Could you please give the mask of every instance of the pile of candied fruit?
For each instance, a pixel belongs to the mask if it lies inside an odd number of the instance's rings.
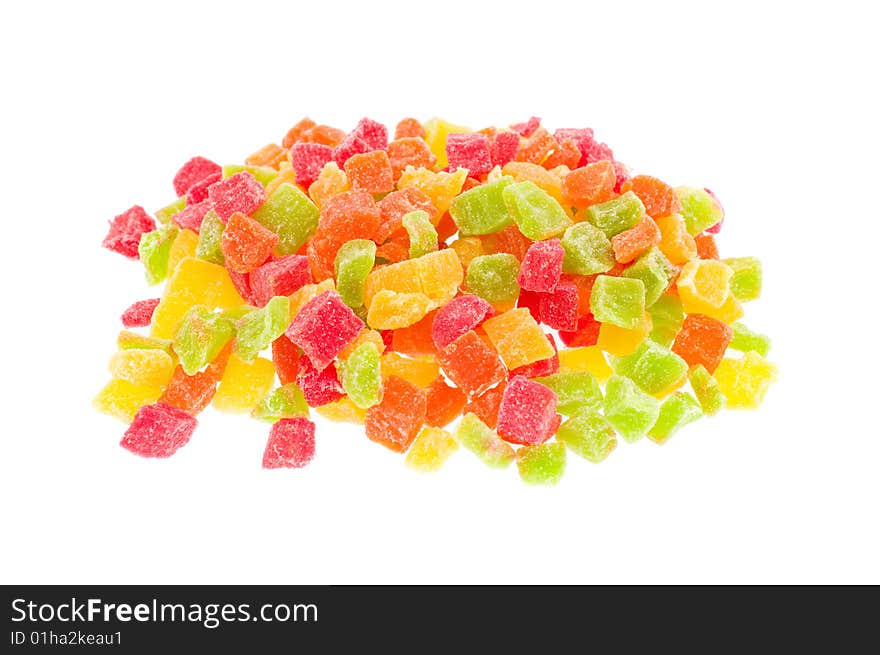
[[[137,301],[124,311],[109,381],[93,401],[96,408],[129,424],[120,445],[140,457],[169,457],[189,442],[197,426],[197,415],[210,404],[220,412],[246,413],[271,425],[261,461],[264,468],[300,468],[313,460],[317,443],[311,409],[331,420],[361,423],[368,439],[404,456],[408,467],[435,472],[461,446],[493,469],[515,465],[526,483],[553,484],[563,476],[568,451],[596,464],[610,455],[620,438],[630,444],[646,437],[661,445],[685,425],[724,408],[757,408],[777,373],[766,359],[770,339],[741,323],[742,304],[760,296],[761,263],[753,257],[720,258],[715,240],[725,215],[709,189],[669,185],[652,176],[632,174],[588,128],[546,129],[537,118],[505,128],[471,130],[439,119],[399,121],[390,141],[387,126],[364,117],[350,133],[304,118],[280,140],[259,149],[238,165],[221,166],[201,156],[187,161],[172,178],[177,200],[151,215],[136,205],[112,219],[103,247],[142,263],[148,285],[165,284],[161,297]]]

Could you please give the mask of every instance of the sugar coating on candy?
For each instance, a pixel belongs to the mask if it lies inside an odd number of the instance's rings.
[[[172,353],[172,341],[167,339],[162,339],[150,336],[141,335],[128,330],[121,330],[117,337],[117,346],[120,350],[131,349],[160,349],[170,354]]]
[[[721,222],[724,217],[724,212],[722,207],[715,197],[705,189],[696,187],[681,186],[676,188],[675,192],[681,207],[680,213],[684,219],[688,234],[696,235]]]
[[[702,410],[706,415],[714,415],[724,407],[726,400],[716,380],[703,365],[698,365],[691,368],[689,372],[689,382],[696,398],[699,403]]]
[[[146,457],[166,458],[172,455],[189,441],[198,423],[194,417],[179,409],[163,403],[156,403],[141,407],[119,443],[122,447],[139,456]]]
[[[505,189],[513,183],[513,179],[504,175],[498,179],[473,188],[458,195],[453,199],[449,209],[451,215],[463,236],[488,234],[500,231],[511,223],[513,219],[509,212],[503,194]]]
[[[438,352],[437,360],[448,378],[469,396],[477,396],[506,379],[506,370],[496,351],[491,347],[472,330],[462,335]]]
[[[143,265],[146,279],[148,284],[153,285],[162,281],[167,277],[169,260],[172,245],[178,232],[177,228],[173,226],[161,226],[155,230],[142,234],[138,249],[138,256]]]
[[[665,347],[671,346],[684,320],[684,313],[680,299],[676,295],[664,294],[649,306],[648,310],[652,323],[652,329],[649,335],[651,340]]]
[[[437,348],[433,340],[433,323],[437,310],[432,310],[418,321],[412,325],[392,331],[391,340],[391,350],[407,355],[414,356],[435,355]]]
[[[408,165],[398,180],[398,189],[413,187],[417,188],[430,198],[439,215],[448,211],[453,200],[463,189],[467,176],[466,170],[459,168],[452,172],[436,172],[421,168],[417,169]]]
[[[462,335],[478,326],[488,317],[494,313],[491,305],[485,300],[476,295],[464,294],[453,299],[437,311],[432,324],[432,334],[434,343],[438,349],[442,349]]]
[[[173,348],[186,374],[192,375],[214,359],[235,334],[235,325],[232,320],[201,305],[193,305],[184,317],[174,337]]]
[[[514,301],[519,294],[519,286],[517,280],[520,264],[515,256],[505,253],[497,253],[488,255],[482,255],[474,258],[468,267],[466,278],[466,285],[469,292],[482,298],[495,306]]]
[[[579,456],[593,463],[598,463],[604,460],[617,446],[616,433],[606,418],[596,411],[591,409],[586,409],[572,416],[561,424],[557,432],[556,438],[570,450]]]
[[[571,416],[587,409],[597,411],[602,407],[603,399],[601,391],[595,377],[588,371],[569,371],[536,378],[534,381],[544,385],[557,395],[557,410],[564,415]]]
[[[111,222],[109,230],[102,243],[103,247],[132,259],[138,258],[138,248],[142,235],[156,229],[156,223],[141,206],[136,205],[116,216]]]
[[[642,438],[654,424],[659,416],[660,408],[660,401],[642,390],[629,378],[620,376],[613,376],[608,381],[605,392],[604,405],[604,416],[609,423],[621,436],[625,441],[632,443]]]
[[[603,160],[572,170],[562,179],[561,192],[566,202],[577,209],[583,209],[596,204],[607,202],[613,198],[616,178],[616,173],[611,162]]]
[[[472,413],[492,429],[496,428],[497,422],[498,412],[506,385],[506,380],[481,394],[471,399],[465,406],[464,413]]]
[[[368,438],[396,452],[403,453],[409,448],[424,423],[426,412],[426,394],[422,389],[396,376],[392,376],[386,379],[383,389],[383,396],[381,402],[367,410],[365,421],[365,430]]]
[[[383,150],[375,150],[368,152],[353,155],[345,161],[344,168],[353,189],[365,191],[372,194],[378,194],[390,192],[394,187],[394,178],[391,163],[387,153]]]
[[[658,248],[654,247],[643,254],[632,264],[623,271],[622,276],[627,278],[641,280],[645,288],[645,306],[649,308],[667,291],[676,272],[673,266]]]
[[[508,467],[515,459],[515,451],[508,443],[503,440],[475,414],[468,412],[464,416],[456,428],[454,435],[459,444],[469,451],[477,455],[482,462],[489,467],[499,469]]]
[[[746,352],[740,359],[724,358],[715,371],[715,376],[721,392],[727,398],[727,407],[734,409],[756,409],[762,402],[770,385],[777,378],[777,371],[776,366],[769,362],[757,352],[753,351]]]
[[[98,411],[128,423],[130,422],[140,407],[156,402],[162,394],[162,388],[158,386],[137,384],[124,380],[113,378],[102,388],[93,400],[93,407]]]
[[[290,322],[289,307],[289,298],[285,296],[274,296],[264,307],[249,312],[237,322],[234,346],[236,354],[245,361],[252,361],[262,351],[270,347],[272,343],[284,333]]]
[[[285,418],[308,417],[309,410],[302,391],[296,384],[290,383],[277,388],[268,393],[251,412],[251,416],[256,419],[272,423]]]
[[[605,233],[595,226],[588,222],[580,222],[568,228],[561,239],[561,244],[564,250],[563,271],[569,273],[584,275],[608,272],[614,265],[615,261],[611,243]]]
[[[504,362],[508,369],[513,370],[532,363],[553,357],[556,351],[538,324],[526,308],[514,308],[484,321],[483,327],[489,340]]]
[[[762,266],[760,260],[754,257],[725,258],[722,262],[732,270],[732,275],[730,279],[730,292],[740,301],[748,301],[756,299],[760,296],[762,285]]]
[[[228,349],[224,349],[207,369],[188,376],[181,366],[175,367],[173,375],[158,401],[179,408],[194,416],[201,412],[211,403],[228,358]]]
[[[516,459],[518,471],[522,480],[529,484],[553,485],[558,483],[564,474],[566,463],[566,448],[563,443],[556,442],[521,447],[516,453]]]
[[[383,380],[394,375],[426,390],[440,374],[439,363],[432,357],[406,357],[390,350],[381,356],[381,367]]]
[[[611,238],[612,247],[616,261],[620,263],[627,263],[631,262],[644,252],[659,244],[661,236],[659,228],[652,218],[646,214],[637,225],[617,234]]]
[[[173,360],[167,352],[159,349],[129,349],[119,351],[112,356],[108,367],[111,374],[114,378],[131,382],[132,384],[164,388],[171,378],[175,365]]]
[[[648,433],[648,437],[653,441],[660,444],[664,443],[681,428],[701,417],[703,413],[699,403],[689,394],[682,392],[674,392],[662,402],[657,420]]]
[[[366,409],[378,403],[381,396],[382,378],[380,370],[380,352],[374,343],[366,342],[360,346],[345,360],[341,364],[341,380],[343,389],[353,403],[362,409]]]
[[[322,370],[318,371],[307,357],[302,357],[299,362],[295,382],[302,390],[307,403],[311,407],[319,407],[338,400],[344,396],[344,391],[341,384],[336,367],[332,363]]]
[[[208,200],[221,219],[225,222],[236,212],[248,215],[257,209],[265,200],[265,189],[250,172],[242,171],[220,181],[211,186],[208,192]]]
[[[709,373],[713,373],[723,357],[726,350],[734,335],[733,330],[724,322],[699,314],[689,314],[684,320],[680,330],[676,337],[671,350],[680,356],[691,366],[703,365]]]
[[[453,435],[440,428],[426,425],[419,433],[406,454],[405,463],[408,467],[421,472],[434,472],[439,470],[450,456],[458,449],[459,445]]]
[[[520,265],[517,281],[521,288],[529,291],[549,293],[554,291],[562,274],[565,251],[559,239],[549,239],[542,241],[538,241],[532,244],[527,251]]]
[[[461,167],[468,170],[469,177],[479,178],[489,172],[493,166],[489,140],[485,134],[477,133],[450,133],[446,140],[445,149],[450,170]]]
[[[680,356],[647,338],[632,354],[615,360],[613,366],[617,374],[630,378],[644,391],[651,394],[659,394],[664,392],[684,378],[688,369],[688,365]]]
[[[128,328],[139,327],[144,327],[149,325],[153,314],[159,303],[159,298],[137,301],[128,307],[121,316],[121,321],[124,327]]]
[[[295,382],[299,367],[302,351],[283,334],[271,343],[271,353],[272,359],[279,380],[282,385]]]
[[[661,233],[661,238],[658,247],[671,262],[677,265],[684,264],[695,258],[697,254],[696,244],[693,237],[687,231],[683,217],[679,214],[673,214],[668,216],[654,217],[656,223]]]
[[[437,250],[438,246],[438,235],[436,230],[430,221],[428,213],[423,211],[418,210],[409,213],[404,216],[402,220],[403,227],[405,228],[409,237],[410,247],[409,255],[412,260]]]
[[[319,208],[297,186],[285,182],[275,188],[260,207],[250,217],[278,236],[277,253],[281,255],[289,255],[297,253],[306,242],[316,231],[319,221]]]
[[[572,223],[568,215],[559,203],[545,191],[530,181],[512,183],[502,190],[502,195],[509,212],[520,231],[528,238],[534,240],[542,240],[561,235]]]
[[[503,131],[496,134],[492,142],[491,149],[491,158],[493,166],[503,166],[514,159],[520,143],[520,135],[514,131]]]
[[[613,372],[601,350],[596,346],[586,346],[563,349],[559,353],[560,371],[564,373],[579,371],[586,371],[593,375],[598,382],[604,384],[611,376]]]
[[[257,306],[261,307],[265,305],[275,296],[289,296],[303,286],[312,282],[310,267],[307,257],[299,255],[289,255],[263,264],[251,272],[249,280],[251,291],[250,298]]]
[[[364,322],[343,302],[338,293],[331,290],[318,295],[307,303],[293,319],[286,331],[286,336],[303,350],[317,370],[325,369],[347,344],[355,339],[364,326]]]
[[[462,410],[466,403],[466,397],[461,390],[446,383],[442,376],[438,376],[426,389],[426,424],[436,427],[445,427],[461,414]]]
[[[600,322],[608,322],[623,328],[631,329],[637,327],[642,320],[646,310],[645,295],[645,286],[642,280],[601,275],[596,278],[592,291],[590,303],[592,315]]]
[[[343,245],[337,253],[334,266],[337,282],[337,290],[343,302],[350,307],[355,308],[360,307],[364,304],[366,279],[375,264],[376,246],[373,241],[365,239],[352,239]]]
[[[423,318],[432,309],[433,304],[430,298],[421,292],[411,293],[404,292],[400,293],[384,289],[373,296],[366,317],[367,323],[370,327],[380,330],[392,330],[404,328],[413,325]]]
[[[270,360],[258,357],[250,362],[243,361],[237,354],[233,353],[229,358],[218,387],[212,401],[214,408],[220,411],[232,413],[249,413],[271,389],[275,374],[274,366]]]
[[[178,170],[173,179],[173,185],[176,196],[183,196],[195,185],[207,178],[212,178],[221,174],[221,166],[204,157],[196,156],[188,161]]]
[[[553,291],[542,295],[539,311],[542,322],[552,328],[560,330],[575,330],[577,326],[578,312],[578,288],[571,280],[561,280]]]
[[[333,148],[326,145],[314,143],[298,142],[291,147],[291,164],[295,174],[297,182],[304,187],[308,188],[319,176],[324,166],[333,159]]]
[[[380,224],[381,214],[372,196],[362,191],[348,191],[333,197],[322,207],[317,228],[308,246],[310,260],[312,261],[313,275],[316,279],[322,280],[333,275],[333,267],[338,250],[346,242],[352,239],[373,239],[376,235]]]
[[[436,157],[431,151],[427,143],[420,137],[400,137],[389,143],[387,153],[394,181],[399,179],[406,167],[411,166],[418,168],[433,169],[436,162]]]
[[[413,211],[425,211],[434,225],[439,217],[436,209],[432,203],[431,198],[416,187],[407,187],[388,194],[377,203],[381,218],[376,237],[378,241],[383,242],[397,234],[400,234],[403,229],[402,218]]]
[[[558,353],[554,337],[550,334],[544,334],[547,340],[554,352],[553,356],[534,361],[529,363],[509,370],[509,376],[520,375],[527,378],[533,378],[551,375],[559,371],[559,360]]]
[[[249,273],[266,262],[279,242],[279,237],[253,219],[241,213],[236,212],[229,217],[221,238],[221,248],[227,268],[238,273]]]
[[[297,417],[295,418],[283,418],[273,424],[270,430],[270,435],[263,456],[262,465],[264,469],[287,468],[300,468],[308,464],[313,458],[315,454],[315,424],[307,418]]]
[[[733,335],[728,348],[743,352],[755,351],[763,357],[767,356],[769,352],[771,343],[770,338],[766,335],[755,332],[741,322],[735,322],[731,324]]]
[[[499,409],[496,430],[501,437],[510,443],[529,445],[542,443],[552,437],[559,424],[556,412],[557,395],[546,386],[517,375],[510,380],[504,392]]]

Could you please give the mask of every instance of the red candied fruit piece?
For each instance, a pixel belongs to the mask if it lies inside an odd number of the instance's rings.
[[[513,160],[519,147],[520,139],[520,135],[514,131],[503,131],[496,134],[492,142],[491,153],[491,157],[493,166],[503,166]]]
[[[492,306],[484,299],[475,295],[465,294],[452,299],[437,311],[432,324],[432,334],[434,345],[439,349],[444,348],[464,334],[480,325],[485,319],[495,314]]]
[[[222,176],[220,172],[208,176],[191,186],[186,193],[186,201],[187,205],[193,205],[204,201],[208,199],[208,190],[213,184],[221,180]]]
[[[195,204],[185,206],[183,210],[173,215],[171,219],[177,226],[183,229],[188,229],[195,232],[199,232],[204,218],[207,213],[211,208],[211,202],[207,200]]]
[[[226,221],[236,212],[249,215],[262,205],[266,197],[265,190],[252,174],[246,171],[242,171],[233,175],[214,184],[208,189],[208,199],[222,221]]]
[[[388,142],[387,128],[382,124],[367,118],[362,118],[351,132],[347,134],[343,140],[337,147],[334,153],[334,159],[339,166],[343,167],[345,163],[351,156],[377,150],[383,150],[387,148]]]
[[[391,350],[412,356],[435,355],[436,347],[433,338],[433,324],[435,316],[438,310],[433,310],[414,324],[410,326],[393,330],[392,335]]]
[[[114,218],[110,223],[110,228],[102,243],[103,247],[132,259],[139,259],[138,248],[141,236],[145,233],[156,229],[156,223],[141,206],[135,205]]]
[[[296,381],[300,366],[302,351],[291,341],[283,334],[272,342],[271,350],[272,354],[272,360],[275,367],[278,378],[282,386]]]
[[[594,318],[592,314],[588,314],[578,317],[575,331],[559,331],[559,336],[561,340],[566,346],[571,347],[591,346],[597,343],[601,324]]]
[[[681,328],[676,337],[671,350],[685,360],[689,366],[703,365],[709,373],[713,373],[723,358],[726,349],[733,337],[733,330],[725,323],[716,319],[700,314],[689,314],[685,318]]]
[[[394,140],[411,137],[419,137],[424,138],[426,133],[424,127],[417,119],[408,117],[399,121],[396,126],[394,134]]]
[[[316,123],[308,117],[304,117],[293,126],[288,131],[283,138],[282,143],[282,147],[289,150],[294,144],[298,142],[303,138],[304,134],[316,126]]]
[[[542,294],[539,309],[541,322],[556,330],[573,331],[577,330],[578,316],[578,288],[574,282],[568,279],[561,279],[552,292]]]
[[[315,424],[307,418],[301,417],[283,418],[273,424],[270,430],[270,435],[262,458],[262,467],[267,469],[288,468],[300,468],[305,466],[313,459],[315,452]]]
[[[562,179],[561,190],[566,202],[575,207],[581,209],[610,200],[614,195],[614,188],[616,181],[616,174],[612,161],[603,160],[572,170]]]
[[[526,122],[513,124],[510,127],[513,131],[524,137],[529,137],[540,127],[541,119],[532,115]]]
[[[518,375],[528,378],[540,377],[550,375],[558,372],[560,368],[557,346],[553,337],[551,334],[545,334],[554,351],[554,356],[525,365],[512,370],[509,373],[511,377]]]
[[[368,438],[396,452],[403,453],[409,448],[425,421],[427,400],[425,391],[405,380],[393,375],[384,380],[382,400],[367,410],[364,426]]]
[[[295,382],[303,392],[304,397],[309,407],[319,407],[338,400],[344,396],[344,391],[341,384],[336,367],[332,363],[320,371],[315,368],[308,357],[302,357],[299,361],[299,369],[296,376]]]
[[[416,168],[427,168],[432,169],[436,163],[436,156],[431,152],[430,148],[422,137],[400,137],[389,143],[387,150],[394,180],[398,180],[407,166],[412,166]]]
[[[251,300],[259,307],[263,307],[275,296],[288,296],[306,284],[312,281],[309,262],[307,256],[297,255],[288,255],[273,261],[266,262],[251,272],[250,277]]]
[[[364,191],[371,194],[378,194],[390,192],[394,187],[394,180],[391,163],[388,154],[383,150],[374,150],[369,152],[351,156],[345,163],[344,168],[350,182],[352,189]]]
[[[504,392],[499,409],[496,430],[501,437],[511,443],[526,445],[534,445],[542,443],[551,437],[558,426],[556,409],[557,397],[553,391],[545,386],[521,376],[515,376],[509,382]]]
[[[206,179],[215,175],[220,175],[222,171],[221,166],[212,161],[200,156],[196,156],[189,160],[178,170],[173,179],[173,184],[175,192],[178,197],[183,196],[194,186]]]
[[[325,369],[347,345],[353,341],[364,327],[364,323],[341,299],[336,291],[326,291],[307,302],[292,321],[285,334],[292,342],[301,348],[318,371]]]
[[[517,300],[517,307],[523,307],[527,308],[534,319],[540,322],[540,308],[541,298],[543,294],[539,292],[535,292],[521,289],[520,294]]]
[[[221,247],[225,260],[225,264],[228,269],[240,273],[249,273],[266,262],[279,242],[279,237],[261,224],[242,213],[236,212],[231,215],[223,232],[221,240]]]
[[[438,362],[451,381],[470,396],[477,396],[493,386],[506,379],[507,374],[499,355],[475,331],[471,330],[462,335],[438,352]]]
[[[465,396],[460,389],[448,385],[441,376],[435,379],[427,389],[426,408],[426,416],[425,423],[434,427],[444,427],[450,423],[459,416],[466,402]]]
[[[496,386],[486,391],[481,395],[473,399],[465,405],[462,413],[473,413],[489,427],[495,429],[497,422],[499,408],[506,386],[506,380]]]
[[[672,187],[657,178],[646,175],[637,175],[626,181],[621,188],[621,192],[632,191],[642,202],[648,215],[654,218],[658,218],[671,215],[681,210],[680,202]]]
[[[634,261],[638,256],[660,242],[661,236],[659,228],[651,216],[646,214],[637,225],[614,236],[611,240],[615,260],[619,263],[624,264]]]
[[[331,197],[321,210],[318,226],[307,248],[314,278],[317,283],[334,275],[334,261],[339,248],[349,240],[361,238],[375,240],[381,217],[379,209],[370,194],[362,191],[347,191]]]
[[[227,272],[233,285],[244,301],[248,304],[254,304],[251,297],[252,295],[250,280],[250,275],[247,273],[240,273],[227,268]]]
[[[161,402],[143,406],[138,411],[119,444],[136,455],[147,457],[168,458],[189,441],[197,425],[197,420],[185,411]]]
[[[470,177],[478,178],[488,173],[493,167],[489,139],[485,134],[477,133],[452,133],[447,136],[446,151],[450,171],[459,168],[466,168]]]
[[[333,150],[330,146],[314,143],[298,142],[291,147],[291,163],[297,184],[307,189],[318,177],[325,164],[332,160]]]
[[[561,278],[564,255],[564,250],[559,239],[550,239],[543,241],[538,241],[529,246],[522,260],[517,281],[521,288],[530,291],[548,293],[555,289]]]
[[[144,327],[149,325],[156,307],[160,303],[160,298],[137,301],[128,307],[121,316],[122,325],[126,328]]]
[[[704,232],[695,236],[694,239],[697,249],[697,254],[700,259],[719,259],[719,252],[713,234],[706,232]]]

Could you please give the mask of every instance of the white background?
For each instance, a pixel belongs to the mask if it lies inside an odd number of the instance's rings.
[[[0,583],[781,583],[880,582],[877,312],[878,175],[877,22],[857,3],[736,3],[726,10],[707,3],[447,2],[438,3],[170,3],[4,3],[0,15],[2,218],[2,454],[0,458]],[[400,457],[368,441],[359,428],[318,421],[318,456],[305,470],[266,472],[259,467],[268,427],[247,418],[204,412],[194,439],[170,461],[143,460],[116,446],[125,426],[90,409],[91,399],[105,381],[122,310],[133,300],[151,296],[138,265],[99,248],[109,219],[136,202],[154,210],[173,199],[171,179],[179,164],[196,154],[231,163],[281,136],[302,115],[348,129],[364,114],[385,122],[438,115],[475,127],[520,121],[535,113],[550,127],[591,125],[635,171],[714,189],[729,215],[719,239],[722,256],[757,254],[765,264],[765,296],[747,306],[746,323],[772,335],[781,377],[758,413],[727,412],[689,427],[666,444],[622,445],[600,466],[570,456],[567,476],[555,489],[521,485],[514,469],[492,472],[462,451],[440,473],[424,477],[405,468]]]

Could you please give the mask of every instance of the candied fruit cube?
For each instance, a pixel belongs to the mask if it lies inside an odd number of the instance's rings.
[[[299,417],[294,418],[283,418],[273,424],[270,430],[270,435],[263,456],[262,465],[264,469],[287,468],[300,468],[306,465],[313,459],[315,452],[315,424],[307,418]]]
[[[751,350],[738,359],[724,358],[715,371],[715,376],[720,390],[727,399],[727,407],[734,409],[756,409],[762,402],[770,385],[774,382],[777,376],[777,368],[757,352]]]
[[[594,410],[586,409],[572,416],[561,424],[557,433],[557,440],[577,455],[593,463],[598,463],[604,460],[617,446],[616,433],[606,418]]]
[[[555,485],[560,481],[564,473],[566,461],[566,449],[564,444],[555,442],[521,447],[516,453],[516,459],[518,471],[522,480],[529,484]]]
[[[660,444],[664,443],[683,426],[696,420],[702,416],[703,412],[698,402],[689,394],[682,392],[675,392],[664,400],[660,407],[658,418],[648,433],[648,437],[653,441]]]
[[[452,434],[443,429],[431,426],[424,426],[413,442],[405,457],[405,464],[412,469],[422,472],[434,472],[440,469],[446,461],[458,448],[458,443]]]
[[[608,381],[605,392],[604,407],[604,414],[607,421],[621,436],[627,443],[632,443],[642,438],[649,431],[656,421],[660,412],[660,401],[643,391],[629,378],[617,375],[611,377]]]
[[[644,319],[645,311],[645,285],[641,280],[628,278],[599,275],[593,284],[590,302],[591,312],[597,321],[610,323],[626,329],[636,328]]]
[[[162,403],[156,403],[141,407],[119,443],[122,447],[139,456],[146,457],[166,458],[172,455],[189,441],[197,425],[197,420],[189,414],[175,407]]]
[[[365,430],[368,438],[396,452],[403,453],[409,448],[424,423],[426,412],[426,394],[422,389],[396,376],[391,376],[385,380],[381,402],[367,409],[365,420]]]
[[[103,247],[132,259],[138,258],[138,248],[142,235],[156,229],[156,223],[141,206],[135,205],[114,218],[110,223],[110,228],[102,243]]]
[[[309,300],[296,315],[286,330],[286,336],[294,343],[302,349],[316,369],[321,370],[327,367],[346,345],[355,339],[364,327],[364,322],[346,305],[335,291],[326,291]]]
[[[496,430],[501,437],[511,443],[527,445],[541,444],[551,438],[559,424],[556,411],[557,395],[545,385],[520,376],[514,376],[505,389],[499,409]]]

